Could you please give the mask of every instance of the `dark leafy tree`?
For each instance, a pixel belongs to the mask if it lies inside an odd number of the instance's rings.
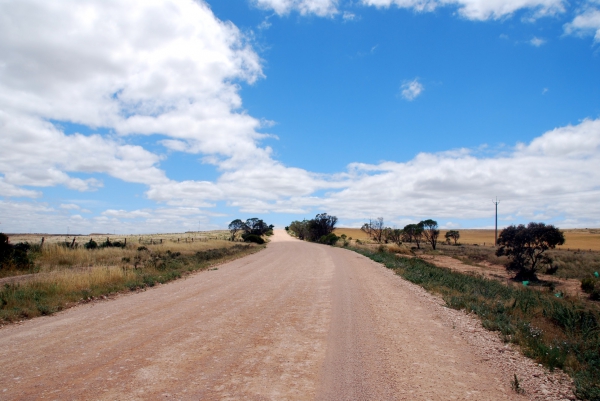
[[[5,267],[9,262],[12,258],[13,248],[9,241],[9,237],[1,232],[0,235],[0,267]]]
[[[309,240],[314,242],[319,241],[321,237],[325,236],[333,232],[335,228],[337,221],[337,217],[329,215],[326,212],[321,214],[317,214],[314,219],[309,220],[308,227],[308,232]]]
[[[258,235],[260,236],[265,234],[269,230],[269,226],[262,220],[257,218],[251,218],[247,220],[246,219],[244,231],[248,234]]]
[[[428,219],[422,221],[418,224],[422,229],[423,235],[426,242],[429,242],[434,250],[436,249],[438,239],[440,232],[438,228],[438,223],[434,220]]]
[[[29,253],[31,246],[28,242],[23,243],[11,244],[7,235],[0,233],[0,269],[11,269],[9,268],[25,269],[30,267],[32,262],[31,262]]]
[[[460,238],[460,234],[459,231],[454,230],[450,230],[446,232],[445,237],[449,242],[450,239],[454,240],[454,244],[456,245],[459,238]]]
[[[536,272],[544,265],[552,265],[552,259],[545,252],[550,249],[554,249],[557,245],[563,245],[565,241],[564,233],[552,225],[546,225],[543,223],[530,222],[527,226],[522,225],[516,226],[513,225],[506,228],[500,233],[498,240],[499,247],[496,252],[496,256],[506,256],[510,259],[506,269],[516,273],[515,278],[519,280],[537,280]]]
[[[383,235],[383,239],[385,243],[387,243],[391,242],[396,244],[399,245],[402,243],[402,235],[403,231],[401,229],[391,228],[387,227],[389,228],[384,229]]]
[[[234,241],[235,239],[236,234],[241,231],[245,229],[245,223],[240,219],[235,219],[229,224],[228,228],[231,233],[231,241]]]
[[[308,235],[308,223],[307,219],[302,221],[294,221],[290,224],[289,229],[296,237],[302,240],[307,239]]]
[[[289,225],[289,230],[300,239],[316,242],[320,242],[321,238],[333,233],[338,217],[329,215],[326,212],[321,214],[317,214],[315,218],[310,220],[294,221]],[[328,237],[331,239],[334,237]]]
[[[417,224],[409,224],[404,227],[403,232],[403,240],[407,242],[415,242],[419,250],[420,248],[420,244],[423,240],[423,227]]]

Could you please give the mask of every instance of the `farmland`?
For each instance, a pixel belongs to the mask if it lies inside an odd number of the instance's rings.
[[[51,314],[76,304],[124,291],[140,290],[173,280],[194,271],[205,270],[217,264],[255,252],[264,247],[253,244],[226,241],[227,231],[137,236],[115,236],[95,235],[87,237],[45,236],[43,245],[41,235],[24,235],[10,237],[10,243],[27,242],[35,244],[27,253],[27,264],[15,266],[8,263],[2,267],[0,282],[4,285],[0,290],[0,321],[14,321],[19,319]],[[94,239],[95,249],[87,249],[84,245],[90,243],[90,239]]]
[[[590,251],[600,251],[600,229],[586,229],[567,229],[563,230],[566,240],[564,245],[556,249]],[[460,235],[459,243],[467,245],[492,246],[494,242],[494,229],[459,229]],[[357,228],[336,228],[334,233],[339,236],[343,234],[354,239],[369,240],[368,236],[364,232]],[[440,230],[440,239],[443,239],[447,230]]]

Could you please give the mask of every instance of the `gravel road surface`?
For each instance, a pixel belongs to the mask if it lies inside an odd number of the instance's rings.
[[[296,240],[277,230],[267,250],[223,265],[215,271],[207,271],[139,293],[79,306],[56,315],[4,327],[0,331],[0,400],[153,400],[158,399],[209,400],[524,400],[532,396],[516,394],[509,385],[514,373],[498,362],[498,355],[509,358],[495,349],[484,349],[465,334],[470,328],[460,323],[469,317],[449,319],[439,301],[375,263],[351,251]],[[544,399],[562,399],[547,392]]]

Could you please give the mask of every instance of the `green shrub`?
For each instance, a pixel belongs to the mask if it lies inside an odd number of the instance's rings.
[[[581,280],[581,290],[588,294],[592,294],[595,288],[596,282],[596,281],[598,281],[593,278],[589,277]]]
[[[161,254],[139,253],[133,258],[136,269],[130,270],[126,268],[122,269],[123,275],[112,280],[95,284],[87,288],[80,288],[76,281],[75,285],[67,281],[30,281],[12,284],[7,283],[0,286],[0,322],[12,321],[54,313],[63,309],[68,305],[126,289],[133,291],[165,282],[181,277],[184,272],[191,271],[204,270],[210,267],[214,260],[222,260],[232,256],[245,254],[263,248],[247,244],[241,244],[232,247],[206,250],[189,255],[181,254],[177,252],[168,252]],[[35,249],[35,245],[30,248]]]
[[[28,243],[18,243],[14,245],[10,244],[8,236],[0,232],[0,269],[10,268],[23,269],[27,269],[31,267],[33,263],[33,258],[32,246]]]
[[[265,242],[263,238],[257,235],[251,234],[247,235],[245,235],[243,239],[244,239],[245,242],[251,242],[259,244],[264,244]]]
[[[330,245],[332,246],[336,244],[339,239],[340,238],[333,233],[330,233],[326,235],[320,237],[319,242],[323,244]]]
[[[98,245],[91,237],[88,243],[84,244],[84,248],[87,249],[91,250],[99,248],[98,247]]]
[[[508,286],[499,281],[464,274],[445,268],[441,268],[417,258],[408,258],[398,257],[392,254],[358,248],[354,250],[392,269],[402,277],[431,291],[441,294],[449,307],[465,310],[477,314],[487,329],[499,331],[506,341],[511,341],[520,345],[526,355],[545,365],[550,369],[561,368],[573,377],[576,387],[576,394],[580,399],[600,400],[600,314],[597,309],[590,309],[584,302],[554,297],[553,293],[539,291],[522,286]],[[594,287],[594,291],[600,299],[600,292]]]

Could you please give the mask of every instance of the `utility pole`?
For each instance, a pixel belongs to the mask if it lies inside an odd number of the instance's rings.
[[[496,199],[491,201],[495,204],[495,239],[494,246],[497,246],[498,232],[498,204],[501,202],[496,198]]]

